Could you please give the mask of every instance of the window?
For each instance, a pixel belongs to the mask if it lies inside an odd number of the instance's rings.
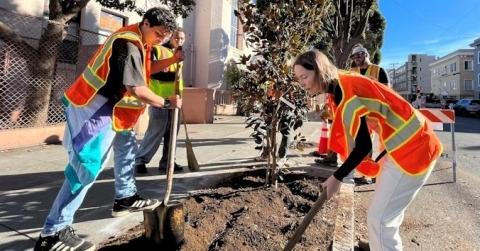
[[[110,12],[103,10],[101,10],[100,17],[100,33],[103,35],[109,35],[122,27],[126,25],[126,18],[123,16]]]
[[[453,73],[451,72],[456,72],[456,63],[452,63],[451,65],[450,63],[450,72]]]
[[[480,89],[480,72],[477,76],[478,86]]]
[[[232,0],[232,4],[231,21],[230,41],[230,46],[235,47],[237,48],[238,46],[237,42],[238,28],[238,19],[235,15],[235,10],[237,10],[238,6],[238,0]]]
[[[478,51],[477,56],[477,60],[478,62],[476,63],[480,64],[480,51]]]
[[[473,90],[473,80],[464,80],[464,90]]]
[[[450,83],[450,88],[454,90],[456,90],[456,82],[454,81]]]
[[[473,70],[473,61],[469,60],[465,60],[464,63],[464,70]]]

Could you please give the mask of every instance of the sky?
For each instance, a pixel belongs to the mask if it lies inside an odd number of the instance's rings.
[[[380,9],[387,22],[382,49],[382,57],[381,66],[388,69],[392,68],[392,64],[396,63],[398,67],[407,61],[408,54],[418,53],[432,55],[440,57],[444,56],[456,50],[464,48],[472,48],[468,45],[480,36],[480,0],[379,0],[380,5]]]

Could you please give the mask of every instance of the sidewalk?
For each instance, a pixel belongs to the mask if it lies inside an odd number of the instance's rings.
[[[64,179],[63,172],[67,159],[67,155],[62,145],[51,145],[31,148],[14,150],[0,152],[0,250],[31,250],[37,237],[52,203]],[[250,138],[251,128],[245,129],[243,117],[219,116],[214,124],[188,125],[189,133],[201,171],[197,172],[189,172],[187,167],[184,172],[175,175],[173,196],[182,196],[194,190],[210,186],[220,181],[229,175],[254,169],[258,163],[252,161],[259,154],[254,148],[254,141]],[[74,227],[79,235],[97,243],[138,224],[144,219],[141,212],[118,218],[111,218],[110,213],[113,202],[113,186],[114,178],[111,159],[87,195],[85,201],[75,217]],[[137,176],[137,186],[140,194],[150,197],[162,198],[164,193],[165,175],[159,175],[157,168],[160,157],[158,153],[150,163],[149,175]],[[312,149],[307,149],[303,152],[292,151],[289,155],[290,166],[326,177],[334,170],[312,166],[313,158],[307,155]],[[319,139],[319,122],[308,122],[301,131],[306,136],[308,141],[315,142]],[[177,151],[177,162],[183,166],[187,164],[184,143],[185,134],[181,126]]]

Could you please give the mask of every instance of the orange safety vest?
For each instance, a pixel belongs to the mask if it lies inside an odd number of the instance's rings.
[[[379,77],[380,68],[379,66],[374,64],[370,64],[369,66],[368,64],[367,70],[364,75],[365,76],[369,77],[377,81],[378,81]],[[351,71],[356,72],[361,74],[360,67],[355,67],[351,68]]]
[[[123,39],[133,43],[139,48],[142,54],[143,62],[143,72],[146,86],[148,86],[150,71],[150,56],[149,49],[144,47],[142,40],[142,35],[138,24],[133,24],[122,28],[110,35],[106,40],[104,44],[99,47],[91,59],[83,72],[65,92],[64,95],[73,105],[79,107],[88,105],[97,92],[105,85],[110,71],[109,59],[112,53],[112,45],[116,39]],[[132,129],[145,108],[145,104],[133,96],[127,90],[124,94],[121,100],[116,103],[113,109],[112,120],[112,126],[115,131],[122,131]]]
[[[327,102],[333,112],[333,120],[328,144],[330,149],[338,153],[345,160],[355,146],[355,141],[360,125],[360,118],[365,115],[368,119],[377,121],[377,125],[374,129],[379,136],[380,141],[389,156],[401,170],[411,175],[419,175],[427,171],[432,161],[438,158],[442,151],[442,144],[436,135],[426,122],[424,116],[417,111],[405,100],[394,91],[381,83],[359,75],[346,72],[340,72],[338,81],[342,92],[342,100],[337,107],[333,101],[331,93]],[[379,174],[381,170],[369,170],[374,165],[360,165],[367,170],[356,170],[365,175],[374,177]]]

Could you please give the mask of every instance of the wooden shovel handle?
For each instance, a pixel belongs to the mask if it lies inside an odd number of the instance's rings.
[[[307,214],[304,218],[300,225],[299,225],[291,239],[288,241],[284,249],[282,250],[287,251],[291,251],[299,240],[308,226],[327,199],[327,194],[326,190],[324,190],[319,197]]]

